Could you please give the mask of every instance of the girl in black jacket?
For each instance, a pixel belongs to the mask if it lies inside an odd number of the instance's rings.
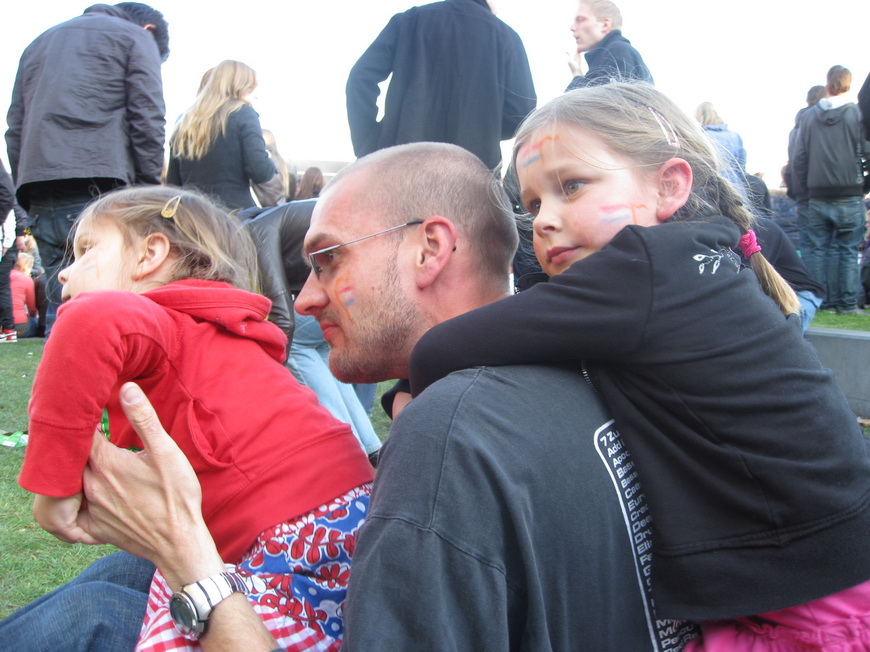
[[[475,365],[577,361],[609,406],[637,465],[652,515],[654,536],[652,585],[658,616],[703,621],[704,636],[686,649],[724,650],[769,649],[785,641],[813,641],[822,649],[867,649],[870,644],[870,552],[870,461],[868,443],[830,372],[822,367],[812,346],[802,338],[795,294],[760,254],[748,214],[733,187],[723,178],[709,139],[668,99],[646,84],[612,84],[566,93],[530,116],[518,132],[514,153],[523,203],[533,216],[535,252],[550,281],[437,326],[423,336],[412,357],[411,384],[413,394],[451,371]],[[734,251],[739,246],[756,273],[743,268]]]

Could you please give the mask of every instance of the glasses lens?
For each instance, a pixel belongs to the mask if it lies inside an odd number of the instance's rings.
[[[312,267],[317,275],[318,277],[323,273],[329,273],[331,267],[332,257],[332,251],[327,252],[320,252],[311,254],[310,257],[312,263]]]

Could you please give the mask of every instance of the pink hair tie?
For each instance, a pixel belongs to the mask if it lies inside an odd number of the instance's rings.
[[[739,241],[739,247],[746,259],[749,259],[752,255],[761,251],[761,248],[758,244],[756,234],[751,228],[743,235],[741,237]]]

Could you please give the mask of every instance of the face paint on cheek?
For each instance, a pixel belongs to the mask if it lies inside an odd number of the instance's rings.
[[[602,223],[613,224],[630,221],[633,224],[637,224],[637,210],[647,207],[643,204],[616,204],[618,205],[600,206],[599,209],[603,215],[602,219]]]
[[[348,284],[345,277],[342,276],[335,279],[333,286],[333,293],[339,300],[338,308],[349,322],[353,323],[354,319],[349,309],[355,302],[355,298],[352,293],[354,289],[352,285]]]

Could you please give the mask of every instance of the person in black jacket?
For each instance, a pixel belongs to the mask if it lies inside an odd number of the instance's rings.
[[[864,176],[870,157],[870,144],[865,140],[861,123],[861,114],[857,106],[845,98],[851,86],[852,76],[848,69],[838,65],[828,70],[826,87],[828,96],[802,115],[796,139],[793,169],[798,186],[806,189],[807,197],[805,234],[806,246],[802,246],[802,254],[811,275],[827,289],[826,305],[841,314],[858,314],[859,272],[857,262],[864,232],[865,216],[863,203],[864,189]]]
[[[267,151],[258,115],[251,105],[249,98],[257,86],[256,72],[249,66],[239,61],[225,60],[206,73],[202,87],[194,103],[182,116],[170,140],[170,157],[167,173],[167,183],[178,186],[193,187],[209,195],[231,209],[245,209],[256,206],[251,190],[251,184],[267,183],[276,175],[277,170]]]
[[[534,217],[534,248],[550,281],[433,326],[416,344],[409,369],[412,395],[426,397],[428,385],[455,370],[481,366],[544,363],[577,365],[604,398],[631,454],[648,500],[653,530],[651,579],[658,616],[701,621],[707,647],[687,646],[688,651],[750,649],[733,641],[753,639],[758,649],[771,649],[772,640],[813,641],[823,650],[850,641],[857,650],[870,638],[870,559],[863,542],[870,533],[870,446],[832,375],[798,329],[799,302],[758,245],[750,214],[722,173],[711,143],[677,106],[645,83],[612,83],[563,94],[529,117],[519,129],[513,150],[524,203]],[[733,250],[740,247],[753,269],[744,270]]]
[[[96,194],[126,185],[160,183],[164,157],[165,113],[160,66],[168,55],[168,25],[160,12],[142,3],[126,2],[112,6],[103,4],[92,5],[82,15],[55,26],[38,36],[22,53],[8,113],[7,151],[19,204],[31,215],[31,231],[38,243],[46,273],[47,300],[46,336],[50,331],[61,296],[56,274],[72,260],[67,252],[71,226],[82,209]]]
[[[355,154],[359,157],[383,148],[399,144],[428,141],[457,144],[476,154],[491,169],[496,169],[501,163],[500,141],[512,138],[519,123],[536,106],[536,97],[525,49],[517,33],[496,17],[485,0],[447,0],[413,8],[394,16],[350,71],[346,88],[348,120]],[[391,74],[392,78],[387,93],[383,120],[377,121],[378,84]]]
[[[566,91],[586,86],[604,83],[613,80],[625,81],[634,79],[652,84],[654,80],[641,55],[621,33],[622,17],[618,7],[609,0],[582,0],[579,5],[571,29],[577,45],[576,55],[568,62],[574,76]],[[584,75],[581,53],[586,53],[585,57],[588,68]]]

